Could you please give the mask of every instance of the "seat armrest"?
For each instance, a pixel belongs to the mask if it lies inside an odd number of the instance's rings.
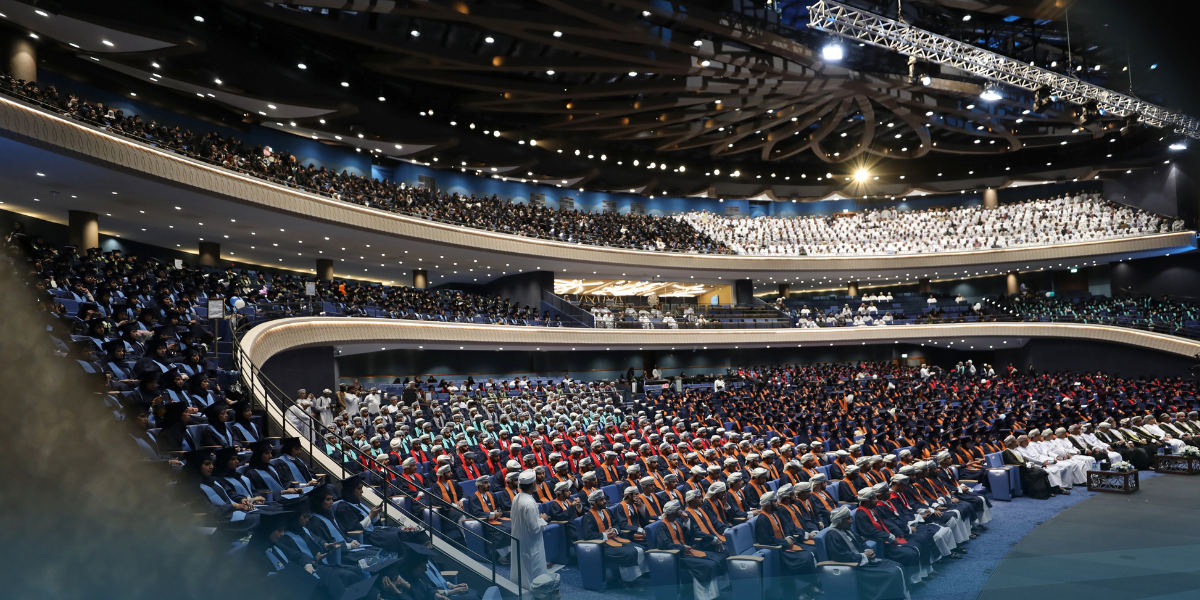
[[[355,531],[347,531],[346,533],[350,535],[360,535],[364,532],[361,530],[357,530]]]
[[[605,544],[604,540],[597,539],[595,540],[577,540],[574,544],[581,544],[585,543],[594,544]]]
[[[658,549],[646,550],[647,553],[659,553],[672,554],[676,554],[680,551],[677,549],[662,550]]]
[[[960,479],[959,482],[961,483],[976,484],[980,482],[977,480]]]
[[[457,577],[459,572],[457,571],[440,571],[440,573],[443,577],[448,579]]]
[[[569,522],[564,520],[562,521],[549,521],[549,523],[554,524],[566,524]]]
[[[726,558],[727,561],[738,560],[748,560],[760,562],[764,561],[764,557],[760,556],[740,555],[736,555],[734,556],[730,556]]]
[[[845,562],[831,561],[823,561],[817,563],[817,567],[828,566],[840,566],[855,567],[859,566],[858,563]]]
[[[784,547],[781,545],[770,545],[754,544],[754,548],[767,549],[781,549]]]
[[[839,501],[839,506],[853,505],[857,505],[858,503],[857,502]]]

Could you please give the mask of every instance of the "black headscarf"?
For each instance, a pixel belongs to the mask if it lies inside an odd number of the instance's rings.
[[[170,452],[183,450],[183,444],[186,433],[186,414],[187,406],[183,403],[173,403],[165,405],[161,423],[161,430],[156,438],[161,452]]]

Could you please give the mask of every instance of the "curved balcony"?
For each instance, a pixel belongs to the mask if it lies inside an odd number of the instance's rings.
[[[1185,357],[1200,355],[1200,341],[1160,333],[1107,325],[1041,322],[916,325],[861,328],[739,330],[622,330],[549,328],[459,324],[379,319],[348,319],[333,317],[299,317],[266,322],[255,327],[245,334],[239,344],[251,362],[259,368],[273,356],[296,348],[341,344],[388,344],[392,346],[435,349],[584,350],[673,350],[677,348],[703,348],[821,346],[897,343],[928,343],[971,339],[982,343],[989,340],[1046,338],[1114,343]]]
[[[203,196],[209,203],[208,209],[217,214],[237,212],[245,217],[267,219],[284,215],[319,225],[442,251],[462,260],[488,255],[506,259],[514,269],[545,269],[567,274],[621,278],[630,270],[630,277],[661,276],[664,280],[766,278],[780,276],[799,278],[816,275],[879,278],[946,276],[949,269],[975,270],[1035,269],[1090,260],[1103,261],[1150,256],[1195,249],[1195,232],[1181,232],[1060,245],[918,255],[798,257],[687,254],[608,248],[517,236],[388,212],[327,198],[229,170],[134,141],[70,119],[51,114],[8,98],[0,98],[0,135],[42,149]],[[78,210],[97,210],[81,201]],[[194,233],[179,228],[175,233],[182,236]],[[212,203],[213,198],[229,203]]]

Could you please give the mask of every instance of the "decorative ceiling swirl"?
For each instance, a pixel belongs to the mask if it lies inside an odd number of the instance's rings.
[[[682,4],[632,0],[586,3],[552,0],[527,0],[513,3],[425,0],[418,2],[303,0],[286,6],[249,0],[225,0],[251,11],[300,27],[370,46],[376,51],[361,57],[362,64],[380,73],[462,89],[469,93],[455,100],[464,107],[544,116],[539,124],[546,132],[579,133],[602,139],[641,142],[661,152],[706,150],[710,157],[746,156],[765,161],[816,159],[822,163],[919,158],[933,153],[996,155],[1021,149],[1096,139],[1114,124],[1103,119],[1098,127],[1080,128],[1074,115],[1059,104],[1039,116],[1017,97],[984,104],[978,100],[980,86],[967,80],[935,77],[930,87],[909,82],[908,76],[854,71],[821,60],[818,52],[796,41],[730,19],[715,12]],[[411,36],[409,23],[440,28],[427,35]],[[337,12],[337,19],[322,14],[322,8]],[[464,44],[464,29],[477,40]],[[379,18],[398,21],[380,25]]]

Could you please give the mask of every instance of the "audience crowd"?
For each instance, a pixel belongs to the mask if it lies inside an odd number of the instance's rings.
[[[1047,297],[1033,294],[1026,294],[1018,296],[999,298],[993,305],[1022,319],[1092,323],[1147,328],[1174,333],[1184,333],[1179,330],[1195,330],[1200,319],[1200,306],[1193,302],[1176,299],[1165,296],[1157,298],[1148,295],[1128,298],[1093,296],[1078,298]]]
[[[453,524],[466,518],[490,522],[499,533],[520,492],[534,496],[546,521],[582,520],[582,539],[611,538],[603,551],[627,587],[638,589],[646,582],[645,549],[691,549],[721,558],[728,527],[752,520],[755,543],[781,547],[785,585],[796,595],[820,593],[813,550],[803,543],[824,529],[829,554],[860,560],[859,586],[878,598],[906,598],[910,588],[936,575],[940,562],[961,558],[991,518],[983,457],[998,452],[1020,470],[1027,496],[1069,493],[1096,461],[1150,468],[1153,453],[1185,450],[1200,432],[1195,385],[1178,378],[1125,378],[1115,375],[958,368],[950,372],[883,363],[757,366],[732,369],[719,387],[665,388],[627,404],[606,384],[566,380],[450,383],[413,380],[394,398],[354,384],[312,395],[302,390],[287,408],[286,419],[306,437],[272,440],[239,390],[236,374],[213,363],[206,346],[218,342],[193,311],[202,294],[249,295],[262,282],[176,269],[115,254],[61,252],[15,235],[9,253],[39,299],[48,331],[84,369],[96,372],[139,444],[178,469],[179,490],[194,495],[220,531],[249,538],[244,555],[267,571],[306,570],[316,598],[335,598],[373,572],[376,596],[423,600],[478,593],[434,576],[425,525],[404,518],[388,522],[361,500],[366,487],[427,506],[442,515],[442,536],[462,536]],[[726,584],[721,561],[680,561],[702,599],[715,597]],[[300,457],[309,443],[352,473],[335,490]],[[47,289],[64,289],[88,306],[86,319],[64,319]],[[504,537],[489,532],[488,555],[498,562],[511,561]],[[867,555],[866,540],[886,548],[886,560]],[[657,538],[637,535],[661,519]],[[609,504],[607,486],[617,486],[621,500]],[[111,320],[121,335],[106,333]]]
[[[1073,243],[1183,230],[1183,219],[1167,220],[1157,215],[1101,199],[1098,193],[1079,193],[1046,199],[1003,204],[993,210],[979,206],[924,210],[902,211],[893,207],[856,213],[798,217],[774,217],[732,218],[707,212],[690,212],[674,217],[690,224],[710,238],[725,245],[738,254],[778,255],[793,256],[912,254],[980,250]]]
[[[669,217],[608,212],[555,209],[502,200],[497,195],[476,197],[422,188],[343,171],[301,164],[295,155],[266,146],[248,144],[232,136],[227,138],[218,133],[195,131],[144,119],[58,90],[53,86],[44,87],[5,75],[0,81],[0,91],[31,99],[61,113],[162,148],[221,165],[229,169],[351,203],[508,234],[552,239],[566,242],[657,251],[727,253],[726,249],[687,225]]]
[[[663,216],[555,209],[491,197],[449,193],[301,163],[294,154],[211,132],[201,132],[157,122],[63,92],[5,75],[0,80],[0,91],[39,103],[50,109],[165,149],[221,165],[226,168],[347,202],[475,228],[583,244],[647,250],[697,253],[791,255],[860,255],[929,253],[1069,243],[1183,230],[1184,223],[1103,200],[1094,192],[1003,205],[995,210],[967,206],[948,210],[900,211],[894,207],[834,216],[729,218],[705,212]]]

